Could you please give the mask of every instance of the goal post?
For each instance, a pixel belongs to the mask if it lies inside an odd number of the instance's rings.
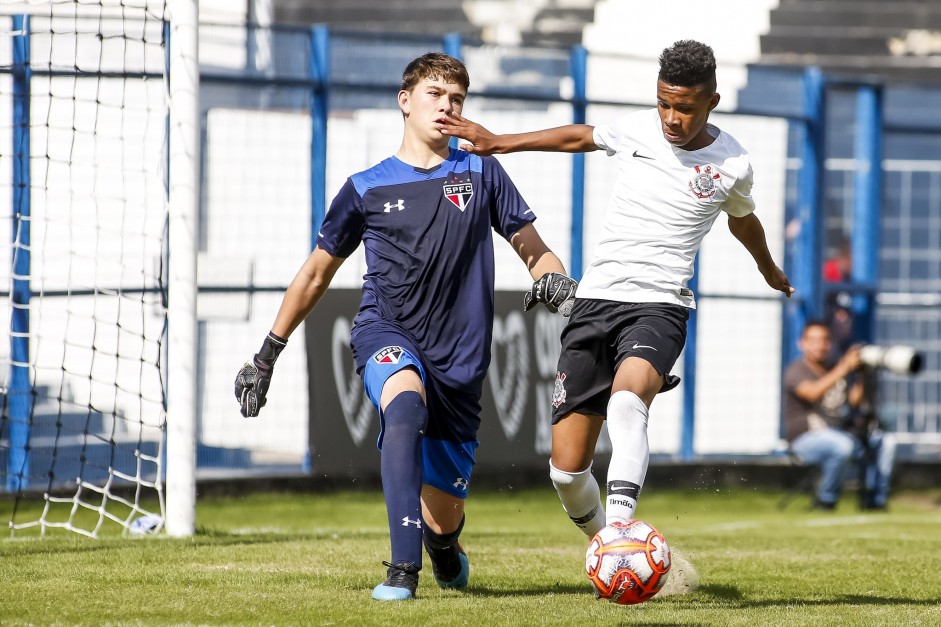
[[[196,305],[197,278],[200,126],[199,105],[198,21],[197,0],[168,0],[169,36],[169,208],[168,355],[167,454],[166,488],[167,494],[166,529],[170,536],[189,536],[195,532],[197,329]]]
[[[97,537],[107,525],[118,524],[122,533],[165,530],[172,536],[189,536],[195,532],[196,400],[196,277],[200,133],[197,0],[53,0],[25,3],[0,0],[0,321],[9,338],[0,345],[0,493],[13,501],[6,522],[12,535],[41,534],[57,529]]]

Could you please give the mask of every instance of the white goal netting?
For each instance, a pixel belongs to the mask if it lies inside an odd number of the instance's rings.
[[[163,465],[166,418],[165,385],[167,182],[167,64],[164,2],[144,0],[99,0],[92,1],[0,2],[0,298],[0,442],[0,509],[13,535],[44,533],[57,528],[93,536],[113,530],[161,529],[164,520]]]

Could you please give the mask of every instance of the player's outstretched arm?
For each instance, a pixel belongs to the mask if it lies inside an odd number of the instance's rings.
[[[310,313],[326,291],[336,272],[345,260],[345,258],[335,257],[318,246],[313,250],[296,275],[287,289],[271,330],[287,338]]]
[[[789,298],[795,290],[789,283],[787,275],[775,264],[768,248],[764,230],[757,216],[752,213],[742,217],[735,217],[730,215],[728,219],[728,226],[733,235],[740,241],[756,262],[761,273],[770,287],[783,293]]]
[[[593,127],[588,125],[570,125],[525,133],[496,135],[480,125],[452,112],[446,115],[445,119],[436,125],[442,134],[456,136],[465,140],[460,146],[462,150],[481,155],[488,155],[527,151],[582,152],[588,152],[600,149],[595,143],[592,135]]]
[[[566,274],[565,268],[559,259],[544,242],[538,232],[532,224],[527,224],[510,238],[510,242],[529,270],[531,275],[535,280],[530,290],[524,294],[524,311],[530,310],[541,302],[553,313],[559,313],[567,317],[570,313],[577,286],[577,282]]]
[[[289,336],[312,310],[325,292],[344,259],[335,257],[317,246],[301,268],[286,291],[279,311],[271,331],[265,339],[259,352],[241,367],[235,381],[235,395],[240,405],[241,414],[245,417],[256,417],[266,402],[266,397],[277,358],[286,346]]]

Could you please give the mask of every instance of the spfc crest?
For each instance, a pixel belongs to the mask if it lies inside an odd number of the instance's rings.
[[[463,213],[468,203],[473,195],[473,188],[471,183],[469,177],[465,180],[459,180],[457,176],[452,176],[443,186],[444,196]]]
[[[388,346],[377,352],[373,357],[374,361],[379,364],[398,364],[400,359],[402,356],[404,351],[402,347],[398,346]]]
[[[720,180],[720,174],[714,171],[711,165],[694,166],[695,175],[689,183],[690,190],[697,198],[704,199],[709,198],[715,195],[716,191],[715,181]]]

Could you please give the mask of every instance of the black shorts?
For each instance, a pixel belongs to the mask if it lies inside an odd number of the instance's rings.
[[[666,378],[661,392],[675,388],[680,379],[669,374],[685,345],[689,310],[681,305],[662,303],[628,303],[590,299],[576,299],[568,322],[561,335],[561,349],[552,401],[552,424],[557,423],[562,417],[571,412],[605,416],[615,373],[622,362],[629,356],[641,357],[653,365],[656,370]]]

